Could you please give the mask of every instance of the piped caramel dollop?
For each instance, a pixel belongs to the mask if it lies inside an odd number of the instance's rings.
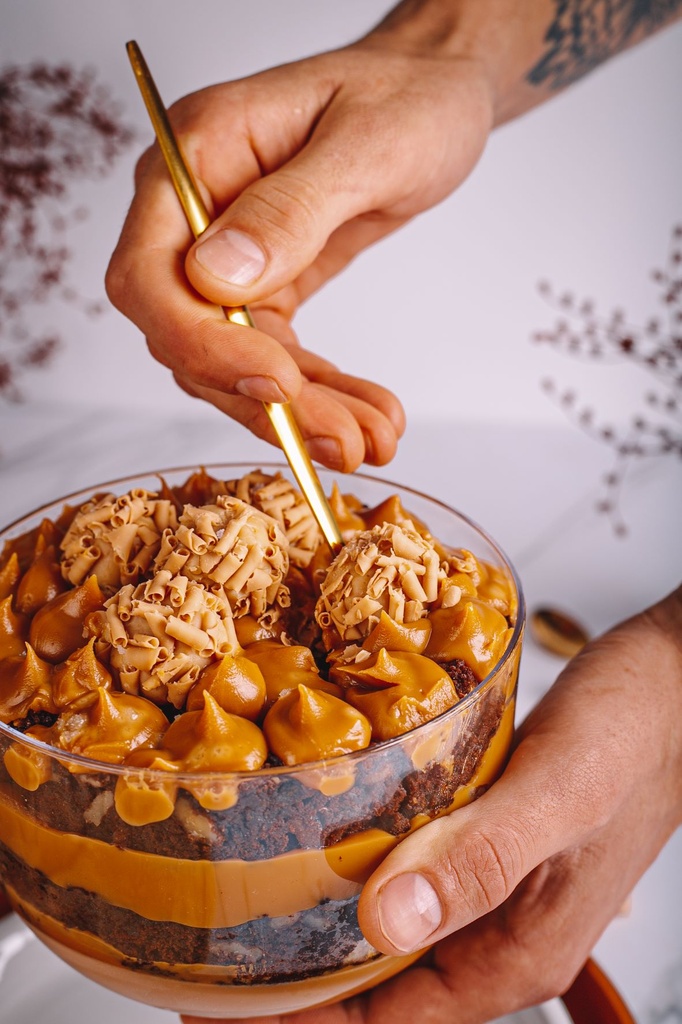
[[[21,574],[19,559],[16,551],[13,550],[0,569],[0,602],[9,596],[13,596],[20,578]]]
[[[332,669],[331,677],[344,686],[346,700],[361,711],[371,723],[373,739],[382,740],[400,735],[434,718],[451,707],[458,700],[454,685],[446,670],[426,656],[409,652],[391,652],[381,649],[377,654],[360,663]]]
[[[369,722],[363,713],[337,697],[318,689],[312,689],[304,685],[300,685],[276,701],[265,717],[263,728],[269,747],[284,764],[291,765],[333,757],[366,748],[372,737],[372,730]]]
[[[0,601],[0,659],[20,655],[24,652],[29,630],[29,618],[25,615],[16,613],[13,608],[11,594]]]
[[[189,691],[186,702],[186,711],[202,710],[204,703],[203,693],[207,690],[223,710],[256,721],[260,715],[266,700],[266,684],[260,668],[251,660],[239,653],[226,655],[203,670],[199,678]]]
[[[98,689],[112,689],[112,675],[101,661],[96,656],[94,649],[94,637],[87,644],[73,653],[60,665],[55,668],[52,675],[52,696],[57,709],[62,710],[69,707],[73,710],[78,710],[96,701]]]
[[[117,764],[122,763],[130,752],[141,746],[158,747],[169,726],[167,718],[157,706],[144,698],[124,693],[115,693],[101,687],[96,693],[94,702],[86,708],[76,711],[68,709],[60,714],[52,727],[32,726],[27,733],[61,750],[79,754],[104,763]]]
[[[45,544],[41,542],[38,548],[33,562],[22,577],[16,593],[15,606],[19,612],[31,615],[58,595],[66,590],[66,585],[61,574],[55,546]]]
[[[398,623],[382,611],[376,625],[362,643],[362,649],[370,653],[375,653],[383,648],[393,651],[405,651],[419,654],[424,651],[428,643],[432,629],[431,622],[427,619],[423,619],[410,623]]]
[[[245,651],[245,656],[258,666],[265,680],[267,702],[269,706],[280,697],[296,688],[300,683],[312,688],[330,686],[320,675],[312,653],[309,648],[298,645],[286,645],[274,640],[263,640],[249,646]],[[332,693],[337,688],[332,687]]]
[[[53,666],[37,656],[30,644],[26,644],[25,653],[8,657],[0,660],[0,722],[9,723],[25,717],[29,711],[46,711],[54,714],[57,709],[53,701],[51,681]]]
[[[163,755],[180,770],[195,772],[235,771],[251,771],[262,767],[267,757],[267,746],[262,732],[253,722],[223,710],[209,692],[203,691],[204,707],[200,710],[186,712],[176,718],[165,734],[163,746]]]
[[[176,527],[176,510],[172,502],[142,489],[136,489],[118,497],[112,494],[107,494],[84,504],[76,514],[61,543],[62,556],[61,569],[63,577],[71,584],[80,584],[88,575],[95,575],[103,591],[110,594],[124,584],[136,583],[149,567],[158,551],[163,530]]]
[[[34,648],[41,657],[55,664],[65,660],[72,653],[83,645],[85,633],[85,620],[89,615],[103,606],[105,597],[95,576],[91,575],[80,585],[57,596],[39,609],[31,621],[29,639]]]
[[[483,679],[502,656],[512,633],[505,617],[496,608],[477,598],[471,598],[454,609],[438,609],[431,613],[432,632],[425,654],[439,662],[449,662],[460,658],[475,672],[479,679]]]

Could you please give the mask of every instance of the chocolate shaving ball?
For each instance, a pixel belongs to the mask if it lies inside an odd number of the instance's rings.
[[[235,617],[249,614],[260,620],[268,616],[276,619],[289,602],[289,592],[283,582],[289,567],[288,542],[278,523],[271,517],[237,498],[222,494],[218,496],[215,504],[201,506],[185,505],[175,530],[166,529],[155,564],[156,570],[167,569],[201,583],[207,588],[225,594]]]
[[[428,606],[438,599],[440,586],[446,577],[446,572],[432,543],[418,532],[410,520],[399,525],[388,523],[358,533],[349,540],[334,561],[321,585],[321,594],[316,607],[316,620],[323,629],[335,628],[342,642],[351,642],[365,638],[378,622],[383,611],[394,621],[400,623],[415,622],[427,614]]]
[[[103,592],[112,593],[122,585],[136,583],[147,571],[160,547],[162,532],[167,528],[174,529],[177,523],[175,507],[169,499],[159,499],[156,495],[139,488],[118,497],[108,494],[87,502],[76,514],[60,545],[62,553],[61,570],[64,579],[77,586],[94,573]]]
[[[104,610],[89,617],[86,627],[104,644],[110,648],[110,665],[118,671],[121,686],[128,693],[143,696],[159,704],[168,702],[181,709],[188,694],[203,669],[220,657],[240,650],[234,629],[231,608],[223,595],[211,592],[199,582],[180,575],[172,576],[169,570],[159,570],[153,578],[136,586],[128,585],[122,588],[106,602]]]

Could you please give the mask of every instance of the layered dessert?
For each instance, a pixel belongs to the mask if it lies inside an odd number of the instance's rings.
[[[0,874],[15,910],[65,959],[100,982],[143,1001],[204,1015],[243,1016],[298,1009],[357,991],[403,967],[408,959],[379,956],[357,927],[357,904],[362,885],[385,854],[415,828],[473,799],[488,787],[504,766],[512,732],[522,621],[513,573],[493,546],[455,513],[413,492],[404,498],[379,481],[354,477],[358,492],[345,495],[332,483],[329,500],[345,541],[333,558],[300,492],[281,472],[210,473],[200,470],[86,495],[10,531],[0,559]],[[487,557],[472,552],[469,538],[485,544]],[[427,517],[430,511],[443,527],[437,536]]]

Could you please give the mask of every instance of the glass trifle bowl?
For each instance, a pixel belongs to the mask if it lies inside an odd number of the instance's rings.
[[[357,904],[363,884],[385,855],[414,830],[480,796],[503,770],[510,747],[524,622],[523,595],[514,569],[497,544],[467,517],[432,497],[376,477],[319,472],[346,543],[333,562],[284,466],[235,464],[166,470],[101,484],[46,505],[1,531],[0,584],[0,878],[14,909],[52,950],[84,975],[128,997],[173,1011],[228,1018],[285,1013],[345,998],[390,977],[418,958],[383,956],[366,941],[357,923]]]

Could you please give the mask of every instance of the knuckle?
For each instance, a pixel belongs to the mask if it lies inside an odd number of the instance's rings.
[[[154,158],[156,152],[154,146],[150,146],[143,151],[136,161],[134,169],[134,180],[135,188],[138,188],[148,169]]]
[[[512,844],[509,837],[498,833],[493,836],[482,833],[478,833],[475,844],[468,844],[464,852],[465,873],[468,885],[470,879],[474,886],[474,902],[476,906],[482,905],[487,911],[499,906],[510,895],[518,881],[515,870],[515,858]]]
[[[532,956],[528,956],[520,965],[518,959],[515,968],[518,980],[519,1002],[525,1005],[538,1005],[561,996],[571,985],[579,969],[571,969],[565,962],[542,955],[541,951],[534,947]]]
[[[106,270],[104,283],[107,296],[112,303],[119,311],[124,312],[126,305],[126,298],[129,293],[128,282],[129,269],[118,249],[113,255]]]
[[[298,243],[313,233],[319,219],[319,212],[322,207],[320,194],[316,186],[302,177],[283,172],[269,179],[262,179],[250,193],[250,203],[253,216],[277,233],[281,239]]]

